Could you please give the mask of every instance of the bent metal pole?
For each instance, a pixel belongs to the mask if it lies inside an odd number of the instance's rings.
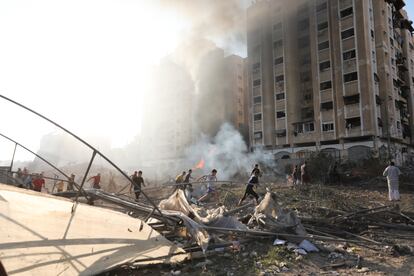
[[[88,147],[93,151],[94,151],[110,164],[130,182],[133,184],[131,178],[122,170],[114,163],[107,157],[91,145],[78,136],[52,120],[37,112],[29,108],[24,105],[17,102],[5,96],[0,94],[0,98],[1,98],[14,104],[40,117],[52,124],[61,129]],[[141,190],[141,194],[145,197],[161,216],[162,217],[164,217],[162,213],[153,201],[142,191]]]

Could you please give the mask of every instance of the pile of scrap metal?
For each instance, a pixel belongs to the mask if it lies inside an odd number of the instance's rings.
[[[260,203],[253,210],[251,202],[234,210],[228,210],[223,206],[216,208],[208,209],[191,204],[188,202],[183,191],[177,189],[169,198],[164,200],[159,204],[159,208],[168,216],[178,216],[182,221],[184,226],[188,231],[188,243],[196,242],[205,252],[209,246],[218,241],[231,244],[235,236],[246,239],[240,241],[248,240],[252,237],[280,237],[295,243],[300,243],[306,239],[314,238],[315,236],[308,235],[300,220],[293,211],[283,208],[278,204],[276,194],[268,192]],[[240,221],[239,218],[232,215],[248,208],[252,209],[252,213]]]

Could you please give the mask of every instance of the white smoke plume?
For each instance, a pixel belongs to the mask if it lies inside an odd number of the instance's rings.
[[[197,162],[204,161],[204,168],[202,168],[203,173],[207,174],[213,169],[218,169],[218,178],[221,180],[230,180],[235,177],[238,176],[242,177],[250,174],[250,173],[255,163],[259,163],[266,173],[267,174],[272,174],[277,173],[274,161],[271,155],[267,154],[260,150],[249,152],[246,144],[241,135],[231,124],[224,123],[217,134],[213,139],[207,136],[202,136],[198,143],[191,146],[187,149],[187,158],[191,164],[197,164]]]

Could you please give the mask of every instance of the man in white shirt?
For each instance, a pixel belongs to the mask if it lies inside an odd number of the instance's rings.
[[[201,202],[210,197],[210,195],[214,196],[215,200],[217,201],[219,200],[219,196],[218,192],[215,187],[214,182],[217,182],[217,178],[216,173],[217,175],[217,170],[215,169],[213,169],[210,175],[206,175],[201,177],[197,180],[197,182],[202,181],[207,181],[207,192],[197,201]]]
[[[388,186],[389,192],[389,200],[392,201],[398,201],[400,200],[399,187],[399,176],[401,173],[399,169],[399,168],[394,165],[394,162],[390,162],[390,165],[384,170],[383,175],[387,177]]]

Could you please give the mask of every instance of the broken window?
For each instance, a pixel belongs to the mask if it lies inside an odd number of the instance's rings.
[[[276,83],[279,82],[283,82],[284,80],[284,75],[280,75],[275,77],[275,81]]]

